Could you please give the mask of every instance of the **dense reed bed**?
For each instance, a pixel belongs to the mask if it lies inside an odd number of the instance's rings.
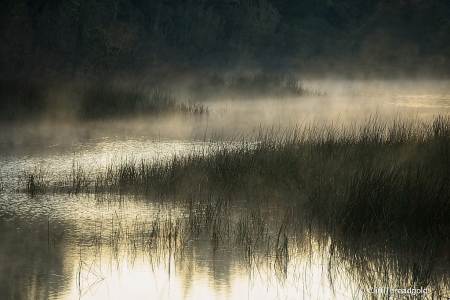
[[[178,99],[166,90],[157,85],[148,85],[107,80],[95,80],[91,82],[63,81],[49,81],[32,79],[12,79],[0,80],[0,117],[2,121],[17,121],[27,119],[54,119],[67,121],[67,119],[76,120],[97,120],[140,115],[150,115],[150,116],[176,113],[200,116],[209,114],[208,108],[202,104],[191,100]]]
[[[179,78],[175,74],[155,75],[147,80],[135,80],[129,79],[119,80],[112,78],[94,78],[90,80],[53,80],[21,78],[0,79],[0,118],[4,121],[13,121],[32,118],[59,118],[66,121],[68,117],[72,119],[91,120],[133,116],[137,114],[156,115],[175,113],[198,115],[205,115],[209,113],[208,108],[195,99],[211,100],[220,96],[245,98],[297,96],[313,93],[302,86],[298,77],[265,73],[228,75],[217,73],[202,73],[191,71]],[[176,96],[168,91],[179,90],[180,94]]]
[[[181,101],[172,96],[170,93],[160,88],[155,88],[151,89],[132,85],[120,85],[107,83],[107,84],[88,86],[84,88],[79,115],[80,119],[86,119],[90,120],[141,115],[158,115],[172,113],[177,113],[202,116],[209,114],[208,108],[199,103],[193,102]]]
[[[113,258],[122,257],[118,253],[126,253],[133,260],[143,254],[154,262],[184,256],[194,244],[213,253],[236,255],[249,268],[249,274],[260,274],[263,265],[282,282],[298,269],[306,270],[318,254],[333,291],[333,284],[346,277],[355,298],[364,298],[360,291],[376,287],[427,288],[432,298],[443,299],[449,295],[450,204],[450,116],[438,116],[426,121],[416,118],[383,119],[376,115],[361,122],[346,126],[311,123],[284,129],[259,129],[240,141],[206,143],[205,148],[182,157],[176,156],[166,162],[139,160],[130,158],[113,162],[104,169],[90,173],[75,163],[66,178],[55,178],[41,168],[23,175],[24,190],[32,196],[50,192],[76,194],[83,193],[94,194],[100,204],[110,201],[159,201],[174,208],[157,215],[151,220],[128,220],[117,215],[100,226],[103,232],[87,232],[88,246],[99,251],[108,250]],[[419,294],[407,296],[413,299],[423,297]],[[380,294],[375,299],[385,297]]]
[[[304,95],[321,95],[321,92],[311,90],[302,85],[300,77],[292,75],[285,75],[274,73],[255,73],[251,74],[241,73],[230,74],[212,73],[204,73],[196,74],[196,80],[187,86],[189,92],[201,98],[209,99],[224,96],[228,98],[240,98],[244,97],[248,99],[266,97],[296,97]]]
[[[319,222],[327,228],[344,236],[376,236],[416,238],[430,236],[449,243],[450,227],[450,117],[438,116],[428,122],[412,119],[383,120],[375,116],[360,123],[345,127],[326,124],[311,124],[289,128],[283,131],[273,129],[267,130],[261,129],[238,146],[229,146],[225,143],[213,144],[215,148],[183,157],[173,157],[168,163],[156,163],[152,161],[129,159],[112,163],[103,171],[88,176],[81,168],[75,166],[70,177],[50,184],[39,171],[26,174],[26,191],[32,195],[50,191],[129,194],[190,199],[197,201],[213,198],[223,198],[227,201],[244,200],[253,203],[271,203],[278,206],[288,205],[299,216],[308,215],[311,222]]]

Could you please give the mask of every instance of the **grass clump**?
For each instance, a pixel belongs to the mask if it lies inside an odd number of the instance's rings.
[[[209,115],[209,109],[201,103],[177,99],[167,91],[157,86],[148,86],[113,82],[95,81],[88,83],[46,81],[41,81],[26,79],[0,79],[0,121],[18,121],[49,118],[59,121],[67,121],[67,119],[91,120],[97,120],[148,115],[152,116],[165,114],[176,113],[200,116]]]
[[[119,199],[128,194],[143,196],[138,199],[161,199],[168,204],[174,202],[177,208],[163,218],[157,217],[151,222],[136,221],[129,228],[118,220],[111,221],[109,242],[114,252],[129,246],[127,252],[136,255],[141,251],[151,256],[161,256],[165,253],[183,253],[193,240],[214,252],[236,250],[249,270],[265,264],[270,265],[281,280],[290,273],[296,260],[320,254],[331,282],[343,274],[355,280],[354,284],[368,289],[374,286],[427,287],[438,295],[448,294],[448,276],[444,274],[449,266],[448,251],[450,247],[450,171],[448,160],[450,140],[448,132],[450,116],[438,116],[428,122],[415,119],[383,120],[376,116],[347,127],[315,124],[293,127],[283,131],[263,130],[239,144],[214,144],[214,148],[182,157],[175,156],[166,163],[132,159],[116,161],[100,172],[91,175],[74,166],[71,175],[53,191],[120,195]],[[48,182],[39,178],[39,189],[31,187],[30,180],[26,190],[29,194],[48,192]]]
[[[99,180],[99,186],[115,187],[123,191],[164,195],[191,195],[195,197],[204,194],[220,194],[230,199],[234,198],[249,199],[253,201],[275,201],[279,203],[297,203],[299,208],[307,211],[315,220],[319,220],[330,228],[352,236],[382,235],[397,236],[406,234],[411,237],[430,235],[443,237],[450,232],[450,222],[447,217],[450,213],[450,170],[448,163],[450,140],[445,130],[450,122],[449,117],[435,117],[431,123],[424,123],[417,120],[405,120],[402,124],[397,120],[391,124],[376,118],[369,120],[357,127],[339,129],[335,127],[314,125],[292,128],[283,133],[261,133],[256,143],[243,142],[243,146],[236,148],[220,147],[210,155],[193,155],[181,158],[175,157],[168,164],[156,165],[145,162],[125,161],[115,169],[108,171],[108,182],[114,182],[114,186]]]
[[[318,222],[333,232],[337,231],[349,237],[361,237],[386,236],[390,238],[408,237],[412,239],[427,236],[444,239],[450,232],[450,172],[449,162],[450,136],[448,132],[450,117],[438,116],[430,122],[423,122],[416,119],[387,121],[375,116],[362,123],[340,128],[336,126],[315,124],[290,128],[283,132],[261,131],[238,146],[219,145],[207,154],[193,154],[183,157],[173,157],[168,163],[154,163],[150,161],[129,159],[112,164],[93,179],[90,191],[101,193],[137,194],[164,197],[191,197],[199,200],[210,197],[223,197],[229,201],[241,199],[251,202],[295,207],[295,213],[309,216],[311,222]]]
[[[82,94],[80,114],[82,119],[98,119],[142,115],[157,115],[171,113],[180,113],[196,115],[206,115],[209,113],[207,107],[197,103],[188,103],[182,102],[176,99],[167,92],[159,88],[150,89],[137,86],[132,86],[109,84],[100,84],[86,87]]]

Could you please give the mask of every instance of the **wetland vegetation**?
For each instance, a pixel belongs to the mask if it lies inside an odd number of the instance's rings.
[[[91,121],[118,118],[127,118],[139,116],[158,116],[170,114],[180,114],[200,116],[208,114],[208,107],[202,103],[205,99],[229,97],[239,98],[272,97],[289,97],[321,93],[317,91],[311,91],[302,86],[298,77],[264,73],[248,74],[243,73],[230,75],[206,72],[177,75],[178,79],[172,79],[176,83],[169,83],[164,80],[149,79],[145,81],[121,80],[110,78],[83,82],[72,81],[60,82],[21,78],[0,80],[0,113],[3,121],[14,121],[26,119],[41,119],[53,121],[70,120],[75,121],[80,120]],[[172,91],[181,96],[175,96]]]
[[[199,151],[182,157],[176,156],[167,162],[154,162],[150,160],[129,158],[113,162],[103,170],[97,170],[90,174],[74,163],[69,177],[51,182],[43,170],[25,174],[22,190],[31,195],[56,192],[69,193],[94,193],[131,194],[155,197],[170,197],[200,200],[223,199],[228,202],[239,199],[263,203],[273,201],[296,206],[298,216],[309,215],[311,220],[319,220],[328,230],[337,231],[345,236],[376,235],[393,238],[403,235],[411,237],[431,236],[435,239],[439,237],[447,244],[450,226],[447,216],[450,208],[450,175],[448,167],[450,163],[450,119],[446,116],[437,116],[428,123],[417,119],[402,119],[384,120],[376,115],[368,119],[348,127],[336,125],[311,123],[285,129],[255,130],[253,135],[235,143],[219,142],[213,143],[208,151]]]
[[[448,116],[437,116],[427,122],[414,117],[386,119],[375,115],[350,125],[308,123],[288,128],[255,129],[254,133],[233,142],[213,141],[185,156],[175,156],[166,162],[129,158],[114,161],[103,169],[87,171],[74,163],[70,174],[65,178],[56,178],[42,170],[24,174],[19,192],[24,192],[34,197],[55,193],[93,195],[99,203],[120,202],[131,196],[137,201],[159,201],[171,203],[181,212],[159,217],[150,222],[133,220],[131,226],[119,218],[109,224],[111,237],[88,234],[96,246],[107,241],[111,251],[131,251],[132,255],[143,252],[158,257],[165,251],[182,254],[191,241],[203,241],[211,251],[236,251],[249,268],[260,268],[263,261],[268,261],[279,278],[287,276],[292,263],[314,254],[312,249],[326,253],[323,264],[327,265],[332,289],[338,272],[359,278],[353,284],[354,296],[359,296],[358,291],[376,286],[428,287],[438,299],[449,292],[444,288],[448,283],[448,267],[448,252],[450,248],[450,167],[450,120]]]
[[[68,118],[74,121],[79,120],[96,120],[127,117],[139,115],[150,116],[165,114],[177,114],[204,115],[208,114],[208,109],[201,104],[191,101],[183,101],[175,98],[167,91],[159,87],[146,87],[142,85],[110,81],[102,81],[91,83],[41,83],[28,80],[17,79],[13,81],[9,80],[0,82],[1,110],[3,120],[14,121],[31,118],[38,119],[46,119],[60,121]]]
[[[5,0],[0,5],[0,299],[149,299],[270,299],[450,299],[450,84],[450,4],[443,0],[301,0],[219,0],[73,0],[51,1]],[[405,289],[405,293],[379,292],[380,288]]]
[[[435,114],[424,117],[417,114],[386,113],[391,107],[381,108],[363,118],[352,118],[351,112],[334,121],[304,118],[299,122],[267,123],[281,115],[287,118],[297,114],[296,108],[322,107],[332,100],[355,104],[363,98],[350,89],[347,100],[304,86],[297,77],[274,74],[230,75],[203,73],[190,82],[182,74],[179,81],[165,83],[100,81],[91,84],[73,82],[56,92],[50,85],[31,85],[22,89],[8,84],[11,109],[17,113],[9,124],[19,124],[18,115],[59,124],[57,113],[69,118],[68,126],[84,128],[89,132],[100,130],[99,136],[90,136],[74,139],[83,146],[72,153],[60,155],[57,149],[41,163],[33,156],[4,156],[0,183],[2,200],[0,209],[4,262],[8,272],[18,278],[28,276],[34,280],[31,285],[20,279],[14,284],[5,272],[1,287],[14,298],[45,298],[56,283],[62,290],[58,298],[71,298],[62,291],[86,298],[95,286],[102,292],[92,294],[94,298],[105,293],[102,282],[125,279],[120,269],[125,263],[130,270],[145,268],[144,274],[169,274],[184,274],[180,270],[202,268],[203,260],[212,261],[208,268],[215,272],[224,267],[224,279],[245,274],[256,288],[247,287],[250,292],[260,290],[264,277],[270,278],[266,294],[298,296],[299,286],[307,290],[307,298],[367,298],[369,289],[384,287],[427,290],[427,294],[408,295],[412,298],[444,298],[448,296],[450,235],[450,117],[446,114]],[[110,125],[149,128],[159,124],[158,116],[182,122],[174,125],[173,131],[189,128],[204,130],[204,134],[183,144],[182,139],[167,141],[140,135],[146,130],[136,130],[136,136],[115,137]],[[15,109],[31,96],[46,103],[42,111]],[[18,255],[30,260],[47,261],[28,268],[8,262]],[[140,150],[124,150],[121,156],[116,155],[119,148],[137,143],[139,135],[145,141]],[[21,251],[13,255],[10,244],[27,243],[37,251]],[[15,235],[12,228],[25,228],[41,223],[31,233]],[[308,281],[318,276],[324,284],[320,292]],[[244,116],[250,125],[238,127],[235,120]],[[54,284],[49,273],[64,277]],[[183,285],[196,285],[189,279],[180,279]],[[170,143],[185,150],[178,152],[170,148]],[[73,273],[76,278],[76,288],[70,286]],[[165,143],[163,157],[157,147]],[[46,147],[53,142],[37,140]],[[73,271],[64,269],[65,264],[72,265]],[[207,134],[209,125],[217,129]],[[88,151],[87,161],[80,155]]]

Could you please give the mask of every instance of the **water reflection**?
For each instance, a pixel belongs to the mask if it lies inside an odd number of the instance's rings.
[[[450,97],[443,84],[432,86],[432,91],[414,90],[414,83],[393,84],[374,82],[366,84],[330,84],[322,82],[309,84],[327,92],[326,96],[288,99],[240,101],[228,99],[209,102],[211,114],[208,119],[185,119],[178,117],[153,120],[124,120],[112,123],[84,124],[49,124],[2,125],[0,148],[0,169],[3,190],[0,195],[0,295],[6,299],[288,299],[369,299],[373,296],[361,291],[370,287],[382,287],[388,283],[397,289],[422,284],[434,289],[428,298],[449,295],[448,262],[440,269],[426,261],[408,261],[415,253],[400,253],[395,247],[379,254],[378,249],[353,249],[328,237],[313,236],[306,225],[297,231],[288,228],[280,235],[281,217],[273,208],[265,208],[268,222],[260,226],[267,231],[261,232],[245,218],[246,210],[235,207],[231,214],[221,216],[222,221],[205,230],[206,221],[191,219],[188,205],[176,201],[108,195],[103,196],[50,194],[33,197],[16,191],[24,172],[38,166],[47,174],[50,181],[69,176],[74,165],[81,164],[84,170],[95,173],[114,161],[128,158],[164,161],[176,155],[183,156],[224,144],[208,143],[209,139],[225,141],[230,148],[243,137],[248,138],[258,127],[279,128],[308,120],[339,120],[344,123],[377,112],[383,115],[399,114],[399,107],[406,115],[415,112],[427,117],[450,107]],[[242,233],[245,228],[263,237],[258,243]],[[398,93],[398,89],[408,89],[407,93]],[[219,234],[213,230],[219,225]]]
[[[420,108],[435,108],[439,109],[440,108],[449,110],[450,106],[450,95],[446,95],[424,94],[417,95],[411,94],[413,95],[396,95],[394,102],[390,102],[389,104],[400,106]]]
[[[48,238],[45,226],[37,225],[35,230],[26,229],[27,235],[2,236],[3,243],[2,256],[6,261],[22,262],[20,266],[4,264],[3,275],[9,279],[3,280],[5,295],[12,295],[16,299],[122,299],[126,298],[143,299],[151,296],[157,299],[269,299],[291,297],[296,299],[325,297],[329,298],[331,290],[323,265],[323,257],[310,257],[306,264],[295,257],[289,264],[286,274],[279,274],[274,268],[272,258],[267,258],[261,263],[254,262],[250,265],[240,258],[239,252],[234,253],[229,246],[212,252],[210,241],[191,241],[183,251],[150,249],[146,249],[140,241],[133,240],[137,224],[144,224],[143,219],[120,217],[114,212],[102,214],[102,219],[83,223],[82,228],[62,228],[61,224],[50,225]],[[121,227],[126,238],[118,245],[113,244]],[[61,242],[56,232],[67,232]],[[2,228],[3,232],[15,232],[9,228]],[[29,250],[17,252],[15,246]],[[12,269],[14,273],[8,273],[7,269]],[[51,224],[59,223],[54,219]],[[7,224],[12,226],[14,221]],[[78,222],[73,226],[79,226]]]
[[[221,226],[219,240],[215,241],[204,220],[200,220],[200,233],[193,233],[189,213],[189,208],[175,201],[143,201],[130,196],[118,199],[97,199],[87,196],[51,196],[23,199],[35,204],[41,200],[50,210],[36,208],[32,213],[18,209],[25,201],[2,212],[0,227],[1,290],[6,299],[148,299],[299,299],[367,299],[372,297],[362,292],[372,286],[381,287],[388,285],[395,288],[423,285],[434,291],[436,295],[448,295],[448,266],[439,273],[432,272],[422,283],[413,277],[426,271],[429,266],[420,262],[412,270],[407,256],[388,248],[381,253],[375,248],[354,249],[343,241],[338,242],[335,237],[326,237],[307,226],[283,228],[282,217],[276,215],[276,211],[260,206],[258,214],[253,207],[247,210],[256,219],[249,221],[247,213],[235,206],[230,214],[216,217],[228,221],[229,233]],[[260,241],[255,233],[248,237],[241,234],[243,225],[255,224],[246,230],[257,231],[257,215],[270,213],[274,213],[273,218],[267,218]],[[286,232],[281,239],[280,230]]]
[[[64,230],[61,226],[52,226],[52,230],[51,235],[47,234],[47,227],[43,220],[36,222],[14,218],[7,220],[0,218],[0,290],[3,299],[64,299],[67,291],[72,283],[72,276],[71,261],[67,259],[64,246],[59,245],[61,234]]]

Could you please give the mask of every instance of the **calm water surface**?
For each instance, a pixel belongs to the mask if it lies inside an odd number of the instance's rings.
[[[327,250],[328,242],[314,243],[306,250],[290,246],[290,258],[281,268],[275,264],[273,259],[256,252],[249,261],[236,246],[221,244],[217,248],[207,239],[188,240],[182,251],[176,251],[164,244],[155,244],[150,247],[147,239],[156,221],[170,227],[188,217],[185,207],[172,202],[159,199],[140,199],[133,196],[119,196],[69,195],[56,194],[31,197],[17,190],[23,182],[25,172],[40,169],[50,181],[69,176],[74,166],[79,166],[89,173],[101,172],[107,165],[130,159],[164,162],[172,157],[200,153],[206,154],[217,147],[240,147],[240,139],[253,137],[258,128],[275,129],[307,121],[337,121],[345,123],[377,113],[382,116],[415,115],[425,119],[437,114],[446,114],[450,106],[450,93],[446,82],[431,82],[420,85],[413,82],[341,82],[311,81],[304,84],[326,95],[296,99],[288,99],[241,101],[234,99],[209,102],[210,116],[202,119],[176,117],[83,124],[56,124],[50,123],[11,125],[1,125],[0,160],[1,190],[0,195],[0,299],[273,299],[369,299],[370,295],[363,293],[349,263],[345,260],[330,256]],[[372,280],[381,284],[382,276]],[[391,253],[393,265],[396,255]]]

